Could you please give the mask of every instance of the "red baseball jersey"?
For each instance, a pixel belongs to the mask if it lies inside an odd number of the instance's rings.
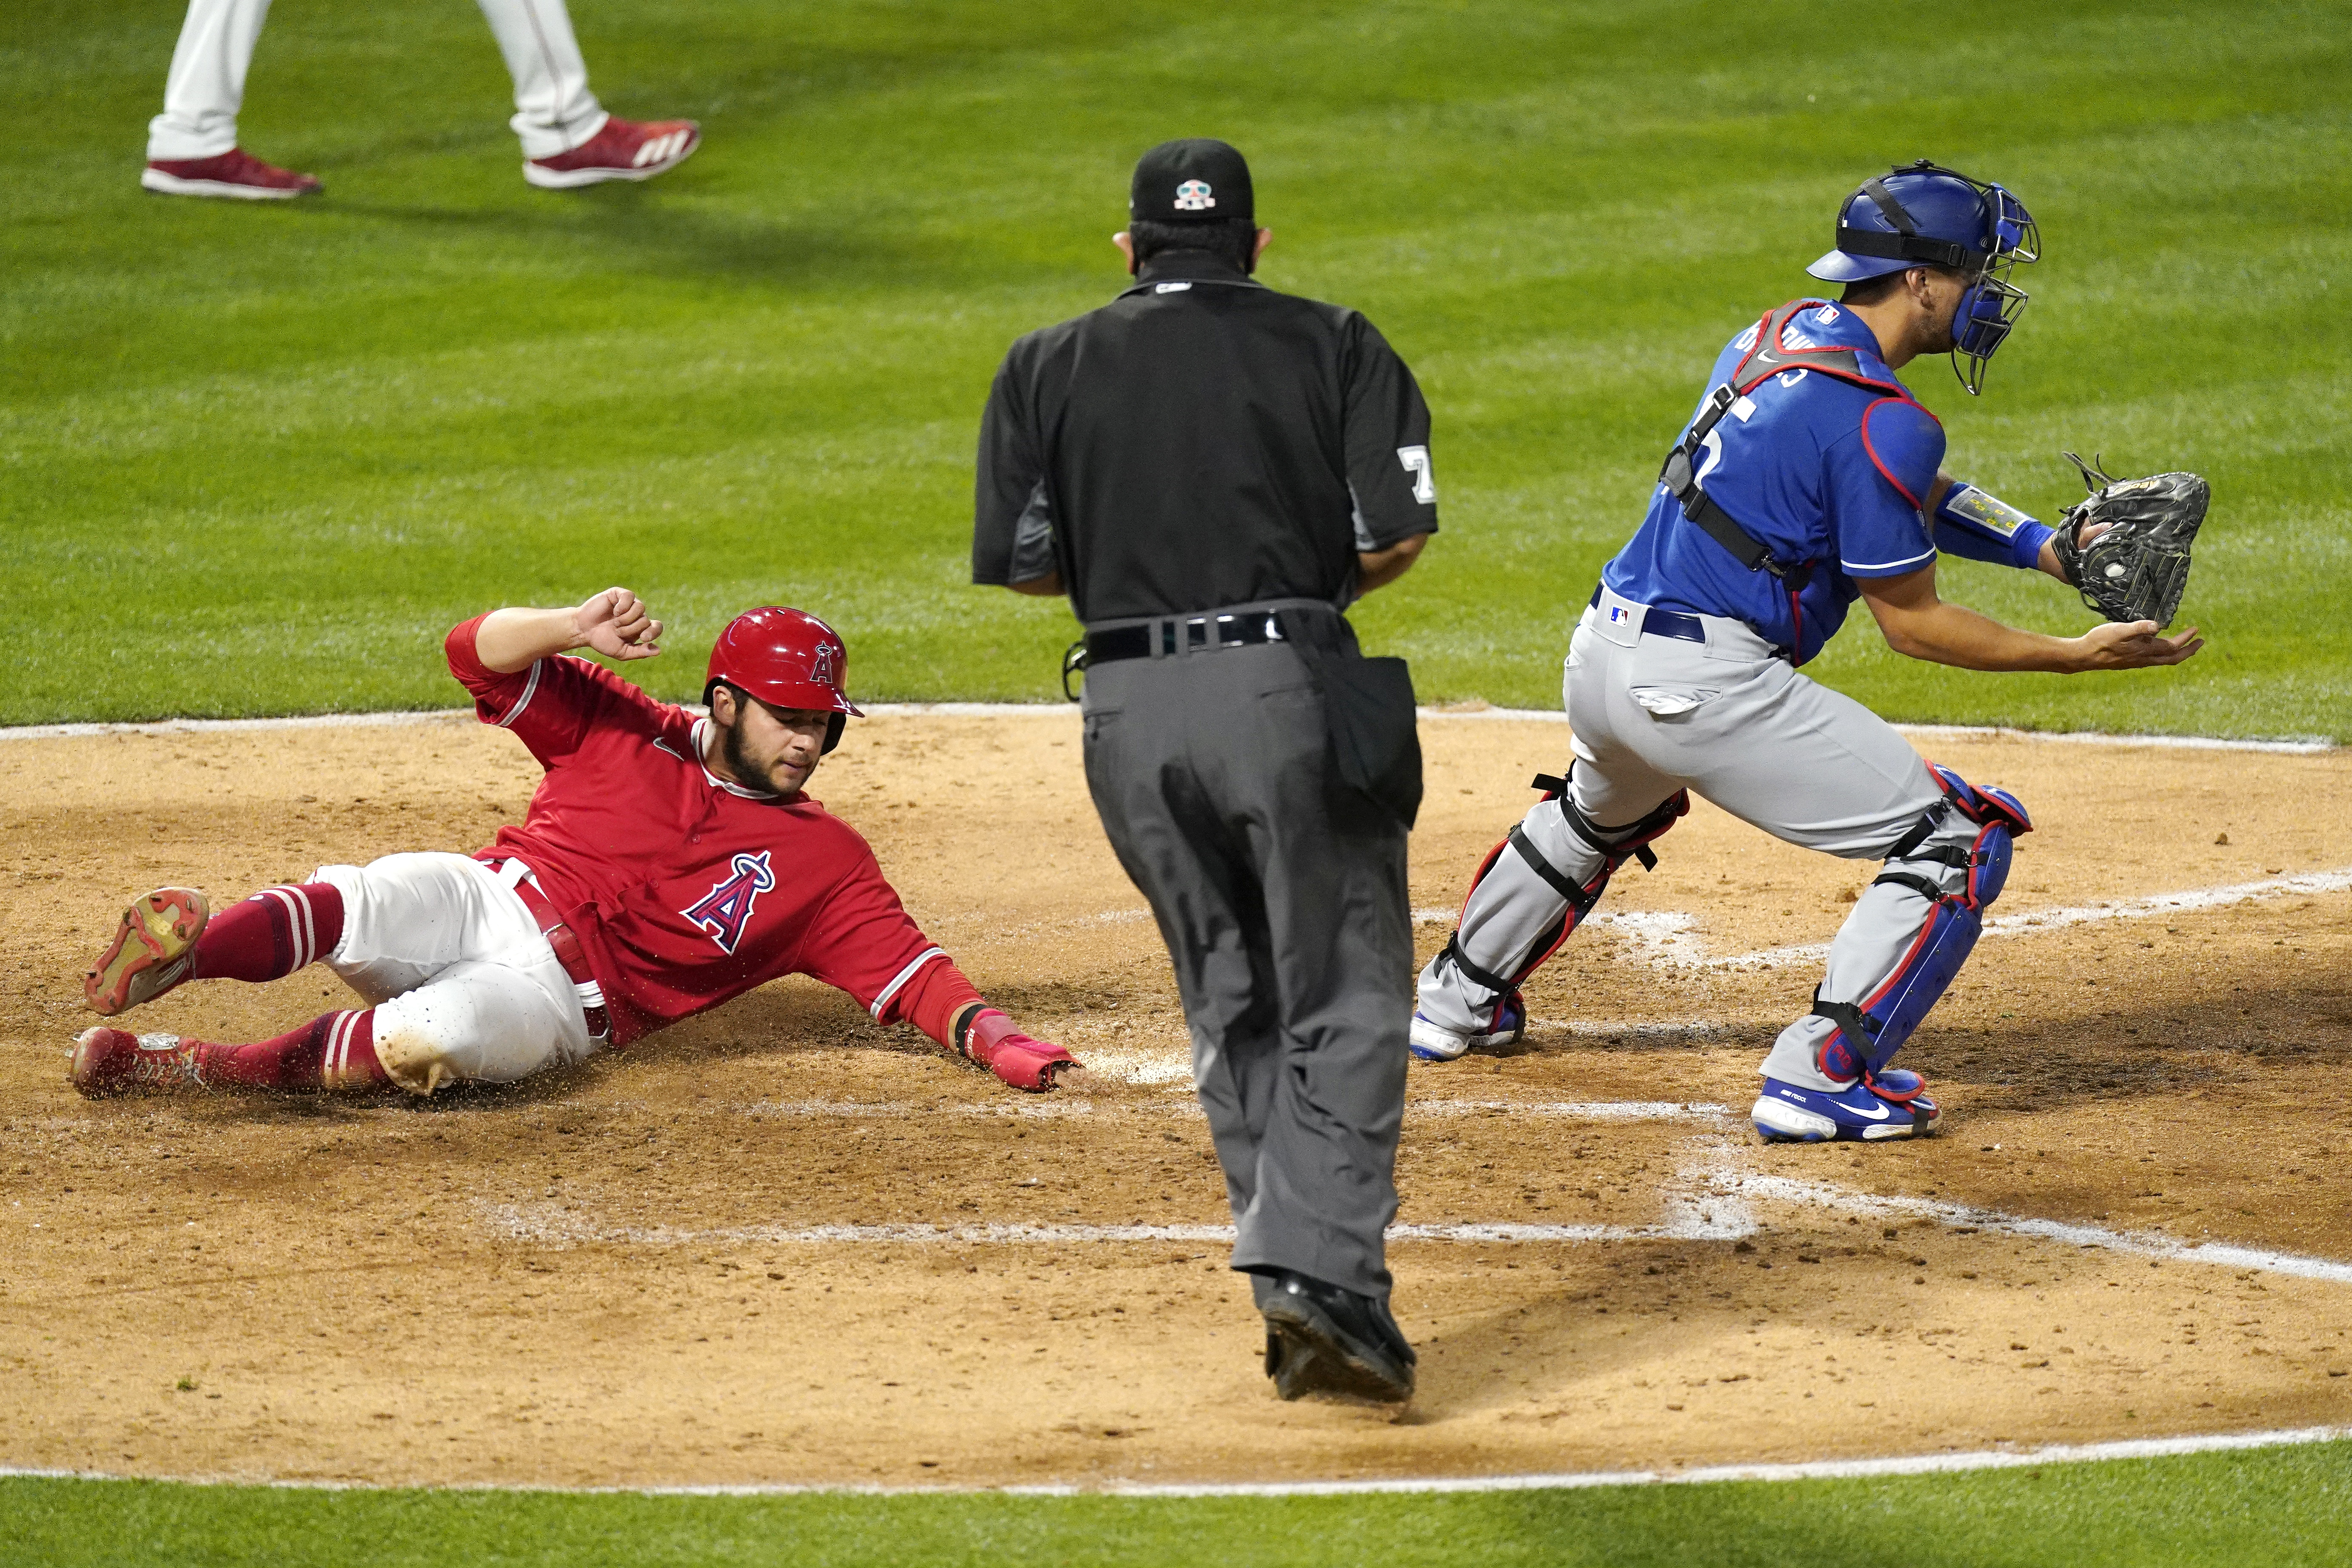
[[[581,940],[605,1000],[619,1046],[789,973],[807,973],[852,995],[881,1024],[908,1018],[945,1044],[952,1015],[978,994],[908,916],[861,835],[804,794],[784,798],[747,789],[714,775],[701,762],[707,720],[656,700],[601,665],[573,657],[547,658],[513,675],[490,672],[476,656],[477,617],[454,628],[445,644],[449,665],[485,722],[512,731],[547,770],[520,826],[504,826],[477,859],[521,858]]]

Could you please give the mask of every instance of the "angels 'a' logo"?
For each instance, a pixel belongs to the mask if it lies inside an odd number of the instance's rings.
[[[834,687],[838,684],[835,663],[834,647],[830,641],[821,640],[816,643],[812,663],[811,679],[813,682]]]
[[[688,921],[704,929],[724,953],[732,955],[749,921],[758,895],[775,887],[768,850],[755,855],[738,853],[732,858],[730,875],[715,884],[704,897],[682,912]]]

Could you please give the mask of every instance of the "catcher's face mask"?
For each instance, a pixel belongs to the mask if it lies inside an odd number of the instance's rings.
[[[2040,239],[2037,226],[2024,205],[2000,185],[1970,182],[1983,198],[1990,218],[1990,244],[1969,288],[1962,294],[1952,322],[1955,373],[1972,396],[1980,392],[1986,363],[2012,330],[2030,297],[2009,279],[2016,265],[2039,259]]]
[[[2039,259],[2039,231],[2025,206],[2005,189],[1923,159],[1862,183],[1840,210],[1835,248],[1807,269],[1825,280],[1850,282],[1925,263],[1958,272],[1965,282],[1951,324],[1955,372],[1971,395],[1980,391],[1985,363],[2012,329],[2028,298],[2010,279],[2015,266]]]

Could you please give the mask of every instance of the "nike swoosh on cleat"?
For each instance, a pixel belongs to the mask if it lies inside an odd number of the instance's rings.
[[[1878,1105],[1866,1109],[1857,1106],[1847,1105],[1840,1108],[1875,1121],[1887,1120],[1891,1113],[1888,1108],[1883,1105]]]

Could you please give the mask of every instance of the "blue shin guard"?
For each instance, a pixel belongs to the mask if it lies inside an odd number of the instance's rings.
[[[1982,930],[1983,912],[2005,886],[2015,837],[2032,829],[2023,805],[2005,791],[1976,788],[1945,768],[1932,768],[1947,800],[1889,855],[1890,862],[1911,860],[1949,867],[1963,873],[1959,891],[1948,894],[1938,879],[1906,870],[1888,869],[1876,881],[1907,887],[1931,900],[1927,920],[1891,974],[1860,1002],[1829,1002],[1816,994],[1813,1011],[1839,1026],[1818,1047],[1817,1065],[1825,1077],[1841,1083],[1858,1081],[1884,1100],[1905,1105],[1917,1099],[1924,1086],[1916,1075],[1886,1068],[1949,986],[1973,949]],[[1955,814],[1977,829],[1968,843],[1926,847]]]

